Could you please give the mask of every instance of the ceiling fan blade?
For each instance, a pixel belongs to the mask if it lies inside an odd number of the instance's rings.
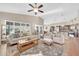
[[[34,8],[35,7],[31,4],[28,5]]]
[[[38,10],[39,12],[44,13],[44,11]]]
[[[43,5],[41,5],[37,8],[39,8],[43,7]]]
[[[32,10],[28,10],[28,12],[34,11]]]

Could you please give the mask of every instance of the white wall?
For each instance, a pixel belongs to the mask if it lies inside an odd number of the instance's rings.
[[[42,18],[34,16],[25,15],[21,14],[10,13],[4,12],[0,12],[0,20],[5,20],[16,21],[21,22],[30,23],[32,26],[32,32],[34,28],[35,23],[37,25],[43,25],[43,23],[44,23]]]
[[[43,20],[41,18],[33,16],[26,15],[18,14],[10,13],[0,12],[0,19],[3,20],[9,20],[16,21],[27,22],[33,24],[43,24]]]

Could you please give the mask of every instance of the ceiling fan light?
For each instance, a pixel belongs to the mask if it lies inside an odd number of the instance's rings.
[[[34,12],[38,12],[38,8],[34,8]]]

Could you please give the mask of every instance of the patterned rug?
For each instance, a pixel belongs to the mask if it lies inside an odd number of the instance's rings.
[[[19,56],[24,56],[32,54],[30,55],[39,54],[41,53],[43,56],[62,56],[63,55],[64,45],[61,45],[53,43],[51,46],[49,46],[45,44],[41,41],[39,41],[38,45],[34,47],[33,47],[30,49],[29,49],[26,51],[20,54],[22,55]]]

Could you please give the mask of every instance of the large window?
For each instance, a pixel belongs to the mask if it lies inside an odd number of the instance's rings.
[[[30,24],[18,22],[12,21],[14,22],[10,21],[12,22],[9,21],[6,21],[6,30],[5,28],[6,32],[6,35],[5,33],[6,37],[13,38],[17,38],[21,37],[28,36],[31,34],[31,28]]]
[[[13,32],[13,23],[11,22],[6,22],[6,35],[12,34],[10,33]]]

